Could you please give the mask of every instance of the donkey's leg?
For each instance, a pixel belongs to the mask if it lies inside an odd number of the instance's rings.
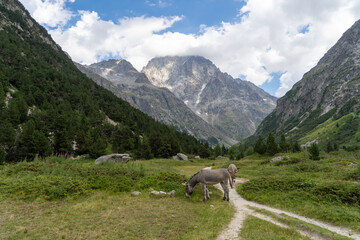
[[[223,200],[227,199],[228,202],[229,200],[229,190],[227,182],[226,183],[222,182],[224,183],[221,183],[221,185],[224,191],[224,195]]]
[[[226,183],[222,182],[219,184],[222,186],[224,194],[223,199],[224,200],[226,200],[226,196],[227,194],[225,184]]]
[[[204,196],[202,202],[205,202],[206,200],[207,193],[207,189],[206,184],[202,184],[203,190],[203,194]]]
[[[206,187],[206,195],[208,201],[210,198],[208,189]]]

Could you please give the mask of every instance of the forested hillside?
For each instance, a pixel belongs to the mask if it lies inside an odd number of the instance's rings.
[[[208,156],[210,150],[207,145],[199,142],[195,138],[179,132],[172,128],[159,123],[115,96],[110,92],[98,86],[79,71],[69,58],[51,38],[43,27],[35,22],[21,4],[16,0],[0,0],[0,7],[0,161],[18,161],[25,158],[31,159],[38,155],[43,156],[53,154],[89,154],[94,157],[110,152],[121,152],[128,151],[141,158],[160,157],[168,157],[180,151]]]

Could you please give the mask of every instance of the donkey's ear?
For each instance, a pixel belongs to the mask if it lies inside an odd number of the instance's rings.
[[[188,184],[186,183],[181,183],[181,185],[186,186]]]

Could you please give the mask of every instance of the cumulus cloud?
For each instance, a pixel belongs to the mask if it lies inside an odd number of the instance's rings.
[[[65,7],[66,2],[73,2],[76,0],[21,0],[22,3],[26,8],[39,23],[51,27],[63,26],[73,17],[73,13]]]
[[[218,26],[199,26],[199,32],[195,34],[186,34],[170,31],[174,23],[182,20],[184,16],[122,18],[116,22],[102,20],[96,12],[80,11],[81,19],[73,26],[67,29],[59,28],[50,31],[51,35],[74,60],[83,63],[92,63],[111,56],[127,58],[139,71],[152,57],[170,55],[201,55],[213,61],[221,70],[229,73],[234,77],[244,76],[247,80],[259,85],[272,80],[271,73],[278,72],[284,73],[280,78],[280,87],[277,92],[276,96],[282,96],[299,80],[306,71],[310,70],[325,53],[360,16],[360,0],[295,0],[291,1],[283,0],[247,0],[246,5],[240,9],[236,22],[224,22]],[[58,6],[63,7],[65,0],[57,0]],[[168,1],[146,1],[150,3],[164,3]],[[64,8],[58,12],[67,12]],[[31,0],[35,2],[40,0]]]

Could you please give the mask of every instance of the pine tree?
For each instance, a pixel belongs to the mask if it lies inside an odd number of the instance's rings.
[[[313,143],[308,150],[310,154],[310,159],[315,160],[320,160],[319,153],[320,155],[320,151],[318,145],[319,144]]]
[[[215,157],[220,156],[222,156],[223,153],[221,148],[219,144],[217,144],[214,149],[214,151]]]
[[[15,135],[16,133],[11,123],[6,119],[0,121],[0,145],[2,145],[8,148],[10,148],[14,143],[15,139]]]
[[[266,153],[270,155],[271,156],[276,155],[274,154],[278,153],[278,146],[273,135],[270,132],[267,139],[266,148]]]
[[[222,148],[222,155],[224,155],[224,157],[227,153],[227,149],[223,144],[221,150]]]
[[[90,157],[95,158],[97,158],[103,155],[105,155],[107,146],[107,143],[103,136],[102,137],[101,130],[98,128],[96,128],[92,131],[91,136],[91,142],[89,148],[89,153]]]
[[[265,154],[266,150],[266,145],[265,145],[261,136],[259,136],[257,140],[254,148],[254,152],[261,154]]]
[[[292,145],[292,151],[295,152],[300,152],[301,150],[301,148],[298,142],[296,140]]]
[[[281,138],[279,145],[280,151],[285,153],[286,151],[287,153],[290,148],[290,146],[286,141],[286,139],[284,133],[283,135],[282,133]]]
[[[0,115],[3,110],[5,106],[5,91],[4,91],[2,83],[0,81]]]
[[[334,150],[333,147],[333,146],[330,141],[328,141],[326,149],[327,154],[328,153]]]
[[[3,147],[3,146],[0,145],[0,164],[1,164],[5,163],[6,155],[5,151]]]

